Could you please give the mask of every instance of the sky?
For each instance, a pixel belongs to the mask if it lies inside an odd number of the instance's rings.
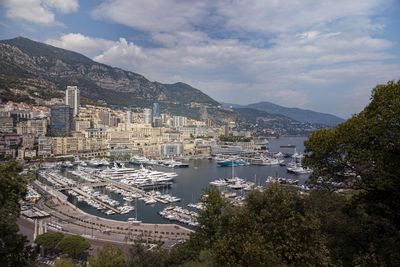
[[[289,107],[297,107],[332,114],[346,118],[361,111],[369,102],[371,91],[376,85],[400,78],[400,0],[178,0],[22,0],[0,0],[0,39],[9,39],[21,36],[81,53],[98,62],[142,74],[150,80],[166,83],[185,82],[207,94],[218,101],[239,104],[246,104],[267,101]]]

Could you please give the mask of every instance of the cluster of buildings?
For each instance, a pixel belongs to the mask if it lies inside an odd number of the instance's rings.
[[[141,111],[123,110],[116,110],[105,107],[88,105],[80,106],[80,90],[75,86],[67,86],[65,93],[65,100],[57,102],[49,107],[43,106],[33,106],[22,103],[5,103],[0,105],[0,157],[27,158],[61,156],[69,155],[90,156],[104,155],[109,156],[125,156],[140,155],[148,157],[165,157],[191,155],[208,156],[214,147],[218,151],[217,136],[229,134],[230,127],[211,127],[210,123],[162,113],[159,103],[153,103],[152,108],[146,108]],[[236,147],[235,151],[241,149]]]

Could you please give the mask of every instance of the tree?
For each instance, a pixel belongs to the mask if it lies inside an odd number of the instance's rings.
[[[222,197],[217,187],[205,188],[200,198],[205,208],[204,210],[198,210],[199,215],[197,219],[199,224],[195,232],[190,235],[190,238],[183,243],[176,246],[176,248],[171,251],[169,259],[169,265],[179,265],[193,263],[199,264],[204,261],[201,257],[201,255],[208,255],[214,243],[218,238],[218,234],[227,222],[232,210],[231,205],[227,200]]]
[[[48,250],[52,250],[56,248],[59,243],[64,237],[64,236],[62,233],[58,232],[52,233],[48,232],[40,235],[35,239],[35,243],[42,246],[44,249]]]
[[[255,190],[249,193],[245,206],[237,210],[230,219],[228,226],[223,229],[213,247],[212,251],[217,265],[236,266],[263,266],[267,264],[273,266],[320,266],[329,264],[329,252],[326,247],[326,240],[320,231],[320,222],[311,209],[309,209],[297,190],[290,187],[275,184],[269,186],[262,192]]]
[[[74,235],[65,238],[59,243],[57,247],[62,253],[67,254],[73,257],[76,257],[83,254],[86,250],[90,248],[90,243],[87,241],[82,237],[78,235]]]
[[[127,264],[128,266],[143,267],[156,267],[169,266],[167,263],[169,259],[168,252],[164,250],[159,248],[155,248],[151,250],[147,250],[142,244],[134,244],[130,249]]]
[[[55,267],[74,267],[76,266],[74,260],[70,258],[61,258],[55,261]]]
[[[366,259],[377,258],[379,262],[394,266],[400,264],[400,133],[400,81],[396,82],[391,81],[384,85],[378,85],[372,91],[371,101],[360,113],[333,129],[326,129],[313,132],[305,143],[307,154],[302,163],[314,170],[310,177],[313,181],[330,189],[334,188],[331,182],[347,182],[351,187],[351,201],[345,208],[346,220],[352,228],[347,228],[347,235],[352,237],[353,241],[349,243],[353,248],[354,262],[362,262]]]
[[[197,219],[200,227],[197,227],[195,235],[204,243],[205,248],[210,248],[217,237],[216,233],[217,233],[222,226],[226,222],[225,218],[231,214],[231,204],[225,199],[221,196],[220,192],[217,187],[212,187],[204,190],[201,198],[205,208],[203,210],[199,210],[199,215]]]
[[[306,150],[309,154],[305,158],[303,163],[307,166],[312,167],[314,171],[311,177],[314,181],[321,178],[325,181],[340,181],[351,180],[354,184],[353,189],[357,190],[357,199],[368,204],[367,210],[371,214],[377,214],[389,219],[400,229],[400,178],[400,80],[396,83],[390,82],[386,85],[378,85],[372,92],[371,102],[364,110],[336,128],[317,131],[309,136],[309,140],[305,142]]]
[[[16,221],[19,216],[20,210],[19,200],[26,196],[27,190],[27,177],[19,175],[23,169],[21,165],[15,161],[10,161],[7,163],[0,166],[0,228],[0,262],[6,266],[18,266],[31,264],[36,258],[36,253],[31,247],[27,245],[28,242],[26,237],[18,234],[18,226]]]
[[[92,258],[94,257],[89,257],[88,262],[89,260],[90,266],[97,267],[121,267],[126,266],[126,257],[120,247],[114,246],[113,245],[109,243],[105,243],[102,249],[98,249],[97,252],[97,259]]]

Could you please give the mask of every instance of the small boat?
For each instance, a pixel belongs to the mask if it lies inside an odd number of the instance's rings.
[[[146,202],[144,203],[150,205],[151,204],[155,204],[157,201],[153,198],[148,198],[144,200]]]
[[[282,148],[294,148],[297,146],[290,144],[284,144],[279,146]]]
[[[140,223],[143,221],[140,221],[135,218],[128,218],[128,222],[135,223]]]

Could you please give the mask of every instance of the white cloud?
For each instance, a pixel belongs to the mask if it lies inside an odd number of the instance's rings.
[[[138,0],[116,0],[112,1],[107,1],[103,3],[92,12],[93,16],[108,19],[132,27],[142,30],[159,31],[181,30],[186,29],[190,29],[194,24],[198,24],[208,13],[207,5],[207,1],[190,1],[168,0],[159,1],[157,0],[148,0],[144,1]]]
[[[22,19],[31,22],[43,25],[61,25],[55,19],[54,9],[59,12],[64,13],[68,13],[77,11],[79,5],[77,0],[6,0],[1,3],[6,9],[6,16],[13,19]]]
[[[66,49],[75,51],[89,56],[93,55],[97,55],[107,49],[113,46],[115,42],[107,40],[100,38],[94,38],[85,36],[79,33],[72,33],[61,36],[60,40],[54,39],[50,39],[46,41],[46,43],[55,46]]]
[[[313,38],[312,43],[304,43],[300,36],[289,38],[290,42],[283,41],[287,36],[278,37],[273,47],[258,48],[236,40],[217,40],[206,37],[202,42],[200,37],[194,44],[177,44],[160,48],[147,48],[139,46],[122,38],[117,42],[87,37],[80,34],[68,34],[58,40],[49,40],[47,43],[88,54],[98,51],[96,61],[140,73],[152,80],[170,83],[180,81],[187,82],[218,100],[227,102],[246,103],[268,100],[285,106],[309,108],[345,116],[358,111],[367,103],[370,91],[378,82],[400,78],[396,76],[399,65],[382,64],[381,59],[393,57],[383,51],[387,45],[384,41],[379,49],[374,44],[373,48],[364,49],[363,43],[368,43],[368,38],[363,42],[356,40],[345,41],[337,37],[341,35],[321,34]],[[331,104],[333,92],[337,101],[335,105]],[[352,88],[358,88],[355,95]]]
[[[384,60],[399,60],[387,51],[394,43],[376,35],[384,30],[384,24],[371,21],[370,16],[380,15],[382,10],[388,6],[391,0],[325,0],[294,0],[290,5],[285,1],[224,1],[190,1],[168,0],[164,1],[110,0],[99,5],[91,14],[96,18],[110,20],[145,32],[157,47],[144,47],[123,38],[117,41],[110,41],[74,34],[62,36],[60,40],[48,40],[52,44],[91,55],[97,61],[140,73],[152,80],[163,82],[187,82],[220,101],[241,103],[242,104],[266,100],[293,107],[300,107],[347,116],[358,111],[367,103],[370,91],[377,83],[392,79],[398,79],[399,64],[387,64]]]
[[[377,0],[327,0],[323,1],[317,0],[294,0],[289,2],[284,0],[267,1],[263,0],[242,1],[220,0],[193,1],[167,0],[162,1],[152,0],[143,1],[139,0],[112,0],[101,3],[92,13],[95,17],[107,19],[127,26],[146,31],[157,32],[172,32],[186,30],[194,30],[200,26],[203,30],[257,32],[262,34],[286,32],[296,30],[301,30],[318,25],[324,25],[336,22],[341,19],[363,17],[375,14],[386,7],[385,1]],[[372,23],[367,23],[364,27],[370,27]]]

